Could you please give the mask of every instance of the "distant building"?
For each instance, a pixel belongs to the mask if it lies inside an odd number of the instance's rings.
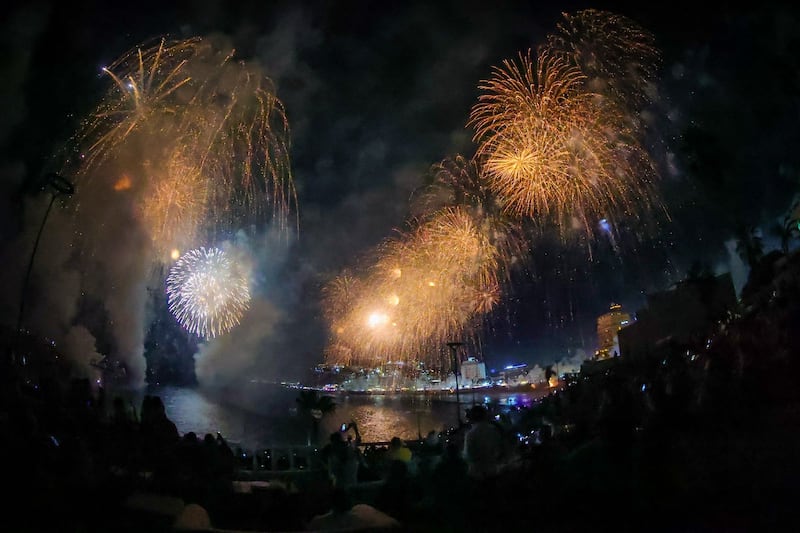
[[[620,355],[619,339],[618,334],[621,329],[627,326],[631,323],[631,319],[630,315],[622,310],[622,306],[619,304],[612,303],[608,312],[598,317],[597,322],[598,349],[595,355],[595,360],[603,360]]]
[[[670,290],[650,294],[647,298],[647,307],[637,312],[636,321],[619,332],[620,353],[627,358],[643,358],[658,352],[659,348],[667,343],[677,343],[681,345],[696,345],[704,343],[714,330],[717,324],[738,303],[731,275],[727,273],[716,277],[684,280]]]
[[[498,371],[492,370],[491,378],[495,383],[506,384],[514,381],[518,381],[522,376],[527,375],[527,363],[521,363],[519,364],[511,364]]]
[[[465,383],[477,382],[486,378],[487,377],[485,363],[477,360],[475,357],[470,357],[461,363],[461,376]]]

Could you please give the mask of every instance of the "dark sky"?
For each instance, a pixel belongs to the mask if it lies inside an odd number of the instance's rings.
[[[284,102],[292,129],[292,165],[299,198],[300,232],[285,262],[276,268],[274,291],[284,308],[282,323],[264,350],[298,355],[279,367],[287,372],[319,361],[324,338],[316,297],[321,281],[403,226],[408,216],[409,196],[431,164],[457,153],[472,155],[474,146],[465,124],[480,80],[489,76],[491,66],[539,44],[564,12],[591,7],[626,15],[654,33],[663,56],[659,135],[666,141],[658,150],[671,220],[662,220],[658,235],[614,253],[606,242],[596,242],[590,258],[585,249],[566,248],[557,242],[539,243],[530,267],[515,276],[513,294],[489,322],[485,357],[494,365],[520,360],[548,363],[576,348],[595,349],[594,318],[615,300],[634,310],[643,304],[643,295],[680,280],[693,260],[702,260],[719,272],[732,269],[741,281],[742,264],[728,251],[737,225],[753,223],[764,230],[785,212],[798,183],[800,88],[800,10],[764,1],[751,7],[725,8],[701,2],[688,4],[641,2],[349,2],[118,2],[96,1],[83,4],[28,2],[5,8],[0,39],[3,82],[0,86],[0,190],[2,201],[0,236],[6,244],[19,233],[22,219],[20,196],[25,184],[58,165],[51,157],[103,91],[100,68],[138,43],[165,35],[177,38],[220,33],[230,36],[241,58],[256,58],[276,84],[278,97]]]

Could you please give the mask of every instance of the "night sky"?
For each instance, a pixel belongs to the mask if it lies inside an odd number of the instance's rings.
[[[721,8],[698,2],[690,4],[543,2],[307,2],[183,2],[171,4],[146,2],[18,3],[5,9],[0,36],[0,103],[0,236],[4,260],[25,255],[32,244],[18,239],[36,217],[29,213],[36,178],[59,167],[55,154],[103,92],[106,82],[99,69],[132,47],[163,35],[178,38],[223,34],[230,38],[241,58],[258,61],[275,84],[291,124],[291,158],[299,205],[299,230],[289,249],[276,254],[260,275],[264,294],[278,311],[269,333],[256,334],[251,348],[263,355],[255,358],[255,373],[288,376],[321,361],[326,336],[317,301],[322,283],[407,223],[411,197],[432,164],[455,154],[473,155],[475,147],[465,123],[478,95],[477,83],[489,76],[491,67],[541,43],[564,13],[586,8],[606,9],[632,18],[655,35],[663,60],[653,149],[659,164],[669,217],[660,217],[657,235],[629,243],[624,229],[619,253],[601,238],[586,249],[547,239],[535,244],[529,268],[514,274],[512,293],[487,323],[485,358],[493,366],[522,361],[548,364],[581,348],[590,354],[595,348],[595,317],[616,301],[632,312],[643,305],[645,293],[666,288],[684,277],[692,262],[701,261],[717,272],[732,271],[739,289],[747,272],[733,249],[738,226],[756,226],[763,232],[766,250],[779,246],[769,227],[783,217],[800,182],[800,8],[758,1],[753,7]],[[19,291],[15,285],[6,294],[1,318],[12,325]]]

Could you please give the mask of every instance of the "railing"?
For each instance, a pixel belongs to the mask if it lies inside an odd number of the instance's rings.
[[[325,469],[319,458],[319,448],[315,446],[299,445],[276,445],[254,451],[248,450],[237,450],[237,455],[238,468],[241,473],[248,473],[265,475],[274,474],[293,474]]]
[[[313,472],[323,471],[327,468],[320,457],[321,447],[310,445],[274,445],[256,450],[249,450],[234,446],[237,463],[237,467],[240,477],[249,478],[269,478],[302,474]],[[367,447],[384,448],[389,446],[390,442],[361,442],[357,445],[363,452]],[[409,446],[414,446],[417,441],[408,441]]]

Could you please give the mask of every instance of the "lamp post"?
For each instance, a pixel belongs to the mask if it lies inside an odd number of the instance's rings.
[[[45,175],[41,187],[42,190],[50,188],[51,198],[38,231],[27,267],[21,290],[19,311],[15,333],[14,352],[12,352],[12,360],[15,358],[18,347],[19,337],[23,319],[27,289],[37,249],[48,217],[55,200],[60,196],[71,196],[75,191],[74,185],[69,180],[55,173],[50,173]]]
[[[309,411],[313,419],[312,425],[313,429],[313,433],[314,444],[318,444],[318,429],[320,421],[323,415],[322,410],[314,408]],[[307,445],[311,446],[312,444],[311,440],[313,436],[309,435],[307,441]]]
[[[458,376],[459,372],[459,368],[457,354],[457,348],[464,344],[460,342],[448,342],[447,345],[451,350],[452,361],[456,383],[456,393],[457,419],[459,427],[463,425],[460,408],[460,397]]]

